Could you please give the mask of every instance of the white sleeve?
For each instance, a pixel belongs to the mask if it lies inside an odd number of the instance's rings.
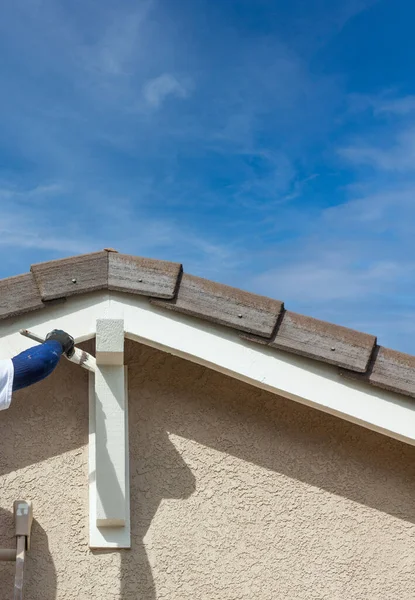
[[[13,364],[11,359],[7,359],[5,360],[0,360],[0,410],[4,410],[9,408],[11,402],[13,382],[14,373],[14,369]]]

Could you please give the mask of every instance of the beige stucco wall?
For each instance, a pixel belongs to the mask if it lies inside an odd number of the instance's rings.
[[[316,411],[276,397],[187,362],[132,343],[126,348],[129,361],[132,513],[132,551],[90,552],[87,543],[87,374],[65,361],[49,380],[17,395],[10,409],[0,414],[0,546],[11,545],[12,524],[9,511],[17,497],[33,499],[36,521],[33,531],[33,546],[26,568],[26,597],[31,600],[130,600],[242,600],[381,599],[412,600],[415,596],[415,449]],[[13,565],[0,563],[0,600],[12,598]]]

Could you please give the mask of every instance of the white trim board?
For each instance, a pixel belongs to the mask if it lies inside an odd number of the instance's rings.
[[[78,342],[95,336],[96,318],[123,318],[126,338],[154,347],[213,369],[255,386],[335,415],[415,446],[415,400],[357,381],[346,381],[340,375],[336,367],[242,340],[235,331],[151,305],[147,299],[136,295],[111,292],[99,292],[67,300],[61,304],[0,323],[0,356],[6,358],[27,347],[33,343],[17,333],[20,328],[29,328],[42,336],[57,326],[70,332]]]
[[[98,527],[124,527],[126,522],[126,471],[125,467],[129,454],[125,436],[128,425],[125,414],[125,408],[128,403],[128,394],[125,386],[126,376],[126,367],[124,367],[124,324],[122,319],[98,319],[96,323],[96,364],[94,381],[95,385],[95,435],[96,457],[95,463],[96,485],[96,511]]]
[[[128,450],[129,446],[128,433],[128,391],[127,368],[124,369],[125,374],[124,389],[125,389],[124,420],[125,433],[124,446],[120,452],[125,458],[125,487],[123,491],[125,495],[124,500],[125,520],[123,526],[118,526],[102,527],[97,524],[97,515],[98,501],[96,474],[96,467],[97,457],[96,450],[97,446],[96,441],[97,434],[96,407],[95,374],[90,372],[89,375],[89,439],[88,456],[89,460],[88,464],[89,472],[89,546],[94,549],[113,548],[130,548],[131,543],[130,536],[130,498],[129,475],[129,454]]]

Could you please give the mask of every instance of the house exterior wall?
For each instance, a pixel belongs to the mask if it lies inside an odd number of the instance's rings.
[[[132,550],[94,552],[88,549],[88,481],[87,458],[88,422],[87,373],[65,361],[47,381],[16,394],[10,410],[0,413],[0,548],[13,545],[11,511],[15,498],[33,500],[35,517],[32,546],[26,569],[26,596],[32,600],[239,600],[382,599],[411,600],[415,595],[415,449],[336,418],[254,388],[204,368],[137,344],[127,343],[126,356],[129,367],[129,413],[131,468]],[[0,563],[0,600],[12,598],[14,565]]]

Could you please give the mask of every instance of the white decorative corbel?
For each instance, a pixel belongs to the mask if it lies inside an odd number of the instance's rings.
[[[90,373],[90,429],[89,442],[90,512],[90,546],[94,548],[130,548],[129,468],[128,429],[127,369],[124,365],[124,321],[120,319],[98,319],[96,323],[96,360],[97,364],[95,374]]]

